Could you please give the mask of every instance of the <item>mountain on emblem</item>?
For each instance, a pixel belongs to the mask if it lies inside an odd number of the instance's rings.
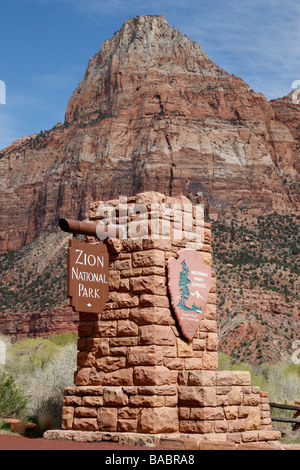
[[[168,286],[172,305],[182,333],[185,338],[191,341],[196,333],[206,308],[206,304],[211,285],[211,268],[203,264],[202,254],[194,250],[187,249],[178,251],[178,259],[172,258],[168,260]]]

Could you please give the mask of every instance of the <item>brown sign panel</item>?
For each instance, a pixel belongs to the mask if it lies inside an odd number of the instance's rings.
[[[67,283],[67,294],[70,298],[70,305],[77,311],[82,312],[101,313],[104,309],[109,296],[109,257],[106,245],[102,244],[94,244],[83,243],[76,239],[71,239],[69,242],[68,254]]]
[[[199,326],[200,321],[203,317],[206,307],[207,300],[211,285],[211,268],[203,264],[201,253],[190,249],[186,249],[178,251],[178,259],[170,258],[168,262],[168,286],[171,299],[171,303],[183,335],[187,340],[191,341],[196,333]]]

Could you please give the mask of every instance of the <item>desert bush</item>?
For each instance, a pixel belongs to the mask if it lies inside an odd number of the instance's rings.
[[[6,373],[11,375],[13,381],[18,390],[21,390],[26,399],[28,416],[38,422],[42,431],[51,428],[60,426],[61,422],[62,401],[65,388],[74,383],[74,372],[77,366],[77,335],[71,334],[64,335],[56,335],[49,339],[44,339],[40,338],[23,340],[9,346],[7,350],[7,358],[6,365],[4,366]],[[16,415],[18,411],[17,409],[13,417],[21,417]]]
[[[28,399],[21,390],[17,387],[15,382],[12,376],[10,376],[4,372],[0,370],[0,419],[8,418],[19,418],[25,416],[27,411],[27,405]]]

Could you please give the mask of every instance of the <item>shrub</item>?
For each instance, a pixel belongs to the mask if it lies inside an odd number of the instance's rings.
[[[26,415],[28,399],[21,390],[17,387],[13,378],[4,372],[2,371],[0,374],[0,419],[9,418],[20,418]]]
[[[8,347],[7,351],[6,372],[12,376],[15,384],[27,399],[27,404],[28,416],[38,423],[41,431],[55,427],[60,427],[61,423],[62,402],[65,388],[74,384],[74,372],[77,366],[77,335],[73,334],[66,334],[62,335],[56,335],[49,339],[42,339],[42,338],[22,340]]]

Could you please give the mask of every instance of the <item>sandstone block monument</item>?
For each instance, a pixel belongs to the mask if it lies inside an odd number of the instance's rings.
[[[242,371],[218,371],[218,340],[216,314],[216,273],[212,272],[211,235],[210,224],[202,222],[202,240],[197,239],[200,228],[196,218],[196,209],[187,198],[181,196],[176,198],[149,191],[127,199],[128,208],[127,215],[121,212],[118,200],[109,201],[109,205],[114,208],[118,223],[128,227],[126,238],[109,238],[104,241],[109,253],[109,298],[102,313],[80,313],[77,365],[73,386],[66,389],[63,404],[62,430],[47,431],[45,435],[48,439],[63,438],[94,441],[104,439],[151,446],[160,446],[169,442],[181,442],[183,447],[198,449],[201,444],[209,442],[234,448],[249,444],[277,446],[280,433],[272,429],[268,394],[251,385],[250,373]],[[194,250],[195,255],[201,255],[204,271],[211,274],[209,292],[196,330],[190,339],[184,336],[171,302],[168,265],[172,259],[176,259],[186,250]],[[170,236],[161,237],[152,227],[165,227],[164,221],[165,215],[158,211],[162,206],[185,207],[193,222],[182,238],[176,238],[179,221],[178,212],[170,215]],[[88,220],[97,223],[105,218],[105,214],[99,215],[99,203],[92,203]],[[138,206],[147,208],[146,225],[137,212],[129,209]],[[103,243],[87,236],[86,243]],[[140,230],[144,230],[142,237],[136,237]]]

